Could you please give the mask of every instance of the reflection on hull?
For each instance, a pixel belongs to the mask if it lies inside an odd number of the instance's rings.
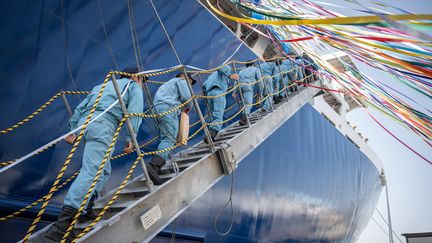
[[[262,242],[354,242],[371,217],[381,191],[381,184],[378,171],[371,161],[352,144],[318,113],[310,105],[306,105],[242,161],[236,173],[233,198],[234,212],[233,227],[228,236],[222,237],[215,233],[214,225],[216,215],[229,198],[230,177],[226,176],[198,200],[176,220],[176,231],[180,232],[180,238],[199,234],[205,242]],[[231,214],[228,207],[221,215],[217,224],[219,231],[227,230],[231,221]],[[175,226],[172,222],[165,233]]]

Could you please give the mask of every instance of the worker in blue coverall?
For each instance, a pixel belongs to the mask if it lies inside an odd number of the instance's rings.
[[[192,97],[185,76],[183,72],[181,72],[172,79],[160,86],[155,95],[153,102],[155,113],[160,114],[166,112],[175,108],[187,101]],[[161,150],[175,146],[179,127],[179,121],[178,117],[181,112],[180,109],[157,118],[160,139],[157,150]],[[153,156],[152,160],[147,167],[150,177],[155,184],[159,185],[163,183],[159,176],[160,169],[165,165],[169,155],[169,151]],[[189,112],[192,102],[189,102],[184,106],[183,111]],[[188,81],[193,85],[197,82],[192,77],[188,75]]]
[[[213,96],[220,95],[226,92],[228,87],[228,83],[230,79],[234,80],[238,80],[239,78],[238,74],[233,74],[230,66],[226,65],[209,75],[209,76],[203,85],[203,91],[205,95],[209,96]],[[226,99],[225,95],[222,96],[208,99],[209,108],[212,115],[212,123],[222,122],[226,104]],[[214,124],[209,127],[209,131],[212,139],[214,139],[222,128],[222,124]],[[203,142],[208,142],[206,138]]]
[[[261,74],[260,70],[256,67],[255,67],[253,62],[248,62],[250,63],[246,63],[246,68],[240,71],[239,74],[239,83],[242,84],[240,87],[243,97],[245,105],[245,109],[239,121],[240,125],[244,125],[248,122],[247,121],[246,115],[247,117],[249,115],[252,108],[253,107],[249,105],[253,103],[253,92],[255,84],[249,85],[247,84],[250,83],[257,82],[257,81],[261,80]],[[233,93],[234,98],[236,98],[236,93]]]
[[[285,95],[285,92],[291,92],[293,91],[292,86],[293,88],[293,82],[295,79],[297,68],[296,64],[289,58],[285,58],[287,59],[283,60],[280,67],[281,67],[281,71],[283,72],[283,79],[282,79],[285,86],[286,87],[290,86],[290,89],[283,92],[282,91],[282,95]]]
[[[262,110],[265,111],[270,111],[272,97],[274,81],[273,82],[273,78],[277,73],[276,66],[274,62],[272,61],[266,61],[265,63],[259,64],[261,68],[263,77],[265,82],[261,82],[258,86],[258,91],[261,97],[265,98],[263,97],[270,96],[266,98],[265,99],[262,104]]]
[[[49,228],[45,235],[48,238],[55,241],[60,241],[73,219],[82,203],[87,192],[108,149],[120,121],[124,117],[120,106],[118,102],[110,110],[88,125],[84,134],[83,140],[85,144],[82,160],[82,166],[78,175],[72,184],[66,196],[63,207],[56,222]],[[143,77],[134,77],[130,79],[126,76],[122,76],[117,81],[123,95],[123,99],[129,113],[143,113],[143,96],[142,87]],[[91,93],[77,106],[73,115],[69,120],[69,128],[71,131],[83,124],[88,116],[100,90],[102,85],[98,85],[92,89]],[[94,201],[100,194],[111,173],[111,165],[108,159],[98,181],[91,197],[87,202],[85,211],[79,218],[80,222],[90,219],[94,219],[96,215],[92,211]],[[118,99],[112,81],[109,81],[106,86],[92,118],[96,117],[104,111]],[[130,117],[133,129],[137,135],[142,118],[136,117]],[[65,138],[68,143],[73,144],[76,139],[76,134],[71,134]],[[133,147],[130,136],[128,135],[125,151],[130,151]],[[132,73],[137,73],[139,69],[133,68],[127,68],[123,72]]]

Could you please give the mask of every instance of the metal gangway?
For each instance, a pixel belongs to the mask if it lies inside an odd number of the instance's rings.
[[[145,168],[143,174],[130,180],[98,199],[95,203],[94,209],[97,215],[103,211],[103,216],[92,221],[76,223],[71,233],[76,242],[148,242],[153,238],[196,200],[218,182],[222,177],[235,171],[239,163],[268,137],[283,124],[305,104],[309,102],[319,90],[301,85],[297,91],[286,96],[284,100],[277,104],[272,104],[272,110],[268,111],[257,110],[250,115],[246,125],[241,125],[236,122],[224,128],[209,145],[201,142],[174,155],[161,170],[160,177],[164,179],[165,183],[159,186],[154,186],[147,178]],[[31,235],[27,242],[50,242],[44,235],[49,225]],[[196,111],[200,113],[198,103],[194,103]],[[141,159],[138,148],[138,159]]]

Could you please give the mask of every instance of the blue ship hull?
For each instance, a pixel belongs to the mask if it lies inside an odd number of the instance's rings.
[[[229,197],[230,177],[225,177],[190,208],[177,219],[176,224],[178,235],[184,230],[183,236],[211,242],[238,241],[252,242],[257,241],[349,241],[357,236],[365,226],[376,204],[380,191],[379,173],[368,159],[310,106],[305,106],[265,141],[241,163],[235,179],[234,206],[234,223],[232,231],[226,237],[218,237],[213,228],[215,215]],[[30,114],[60,90],[88,90],[101,82],[109,71],[115,69],[119,70],[136,63],[131,38],[126,0],[101,1],[100,9],[96,1],[78,0],[64,3],[64,14],[65,24],[62,28],[60,2],[55,0],[35,1],[3,1],[0,6],[5,11],[0,17],[1,29],[4,34],[0,39],[1,57],[0,56],[1,76],[7,81],[0,83],[0,129],[8,127]],[[184,64],[213,69],[229,58],[243,60],[256,58],[255,54],[238,40],[233,33],[206,10],[198,1],[190,0],[175,1],[161,0],[155,3]],[[42,197],[48,192],[70,149],[70,145],[62,142],[43,153],[28,159],[9,170],[0,174],[0,216],[8,215]],[[0,162],[20,157],[65,133],[68,116],[63,103],[58,99],[34,119],[14,131],[0,136]],[[146,70],[177,65],[176,59],[148,2],[136,1],[133,9],[140,46],[142,62]],[[17,218],[0,222],[3,242],[15,242],[23,237],[38,209],[38,205]],[[106,187],[107,191],[117,186],[129,167],[134,156],[126,156],[112,162],[113,173]],[[67,188],[56,193],[48,208],[40,228],[56,218]],[[143,122],[138,139],[142,144],[157,135],[154,120],[148,119]],[[66,179],[80,168],[82,151],[80,147],[66,173]],[[218,228],[227,229],[230,221],[230,213],[224,210],[218,223]],[[165,81],[173,77],[175,72],[151,79]],[[67,96],[74,108],[80,101],[78,96]],[[100,12],[102,12],[109,42],[108,43],[101,23]],[[73,80],[69,77],[65,55],[68,59]],[[148,151],[156,149],[156,142],[143,149]],[[158,86],[149,84],[150,93],[154,94]],[[120,153],[123,143],[121,139],[114,154]],[[229,96],[227,106],[235,105],[235,100]],[[238,111],[232,108],[225,116],[229,117]],[[205,111],[207,106],[202,102],[201,107]],[[194,91],[199,93],[201,89],[197,86]],[[145,109],[151,107],[146,100]],[[191,122],[197,121],[197,117],[192,117]],[[113,62],[111,53],[116,61],[117,67]]]
[[[195,237],[197,241],[212,242],[354,242],[367,224],[374,210],[381,191],[381,183],[378,171],[373,163],[354,145],[339,132],[310,105],[306,105],[270,136],[241,162],[235,174],[233,197],[233,215],[228,207],[221,213],[217,222],[216,217],[229,198],[231,180],[230,176],[226,176],[198,200],[161,234],[159,239],[170,236],[175,227],[177,238],[191,239]],[[227,236],[219,236],[215,230],[215,223],[220,232],[225,232],[229,227],[233,219],[232,229]]]

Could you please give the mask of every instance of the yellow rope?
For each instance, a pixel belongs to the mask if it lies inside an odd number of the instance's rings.
[[[149,115],[144,113],[130,113],[129,115],[131,116],[147,118],[156,118],[161,117],[176,111],[180,109],[190,102],[195,97],[192,97],[188,99],[188,100],[181,104],[165,112],[161,113],[153,114]]]
[[[42,111],[48,107],[51,103],[63,94],[86,94],[89,92],[83,91],[62,91],[60,92],[59,92],[53,96],[45,103],[39,108],[27,117],[15,124],[3,130],[0,130],[0,135],[8,133],[14,130],[30,121],[34,118]]]
[[[144,153],[137,157],[137,158],[133,163],[127,174],[127,175],[123,181],[110,200],[104,207],[93,222],[92,222],[72,241],[73,243],[83,236],[94,227],[97,223],[103,216],[105,213],[115,201],[122,190],[123,190],[130,178],[140,159],[144,156],[149,154],[151,153]],[[205,126],[201,126],[197,131],[180,143],[178,143],[175,145],[169,148],[162,150],[152,152],[152,154],[155,153],[161,153],[166,152],[167,149],[172,150],[196,136],[204,127]]]
[[[155,141],[160,137],[156,136],[152,138],[152,139],[145,143],[141,145],[140,144],[140,148],[143,148],[149,145]],[[130,153],[122,153],[112,157],[111,160],[115,160],[126,155],[133,153],[133,152],[137,150],[133,149]]]
[[[39,199],[23,208],[22,208],[15,212],[4,217],[0,218],[0,221],[5,221],[7,220],[18,216],[24,212],[35,206],[45,200],[48,195],[45,195],[45,196]],[[65,186],[80,173],[77,171],[70,177],[57,187],[54,192],[58,191],[59,190]]]
[[[5,221],[5,220],[13,218],[17,216],[31,208],[38,204],[44,199],[47,197],[45,196],[44,196],[31,204],[7,216],[0,218],[0,221]],[[69,181],[73,179],[78,175],[79,171],[76,172],[59,186],[57,187],[56,191],[57,191],[65,186]],[[140,148],[146,147],[147,146],[155,141],[158,137],[159,136],[156,136],[152,138],[152,139],[145,143],[141,145],[140,144]],[[129,153],[122,153],[111,158],[111,161],[115,160],[128,154],[131,154]]]

